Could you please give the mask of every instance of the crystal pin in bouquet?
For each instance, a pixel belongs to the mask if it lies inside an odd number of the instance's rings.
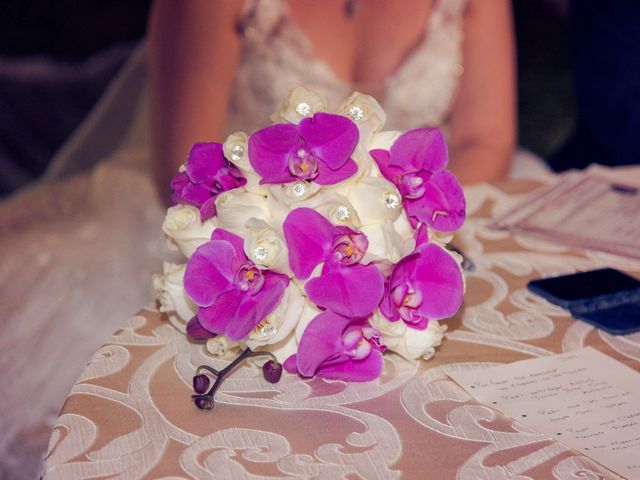
[[[242,351],[230,365],[219,371],[202,364],[194,376],[194,401],[199,408],[213,409],[213,397],[222,380],[242,360],[263,354],[270,358],[262,366],[266,381],[277,382],[284,371],[301,376],[359,382],[377,379],[383,370],[383,352],[392,351],[407,359],[430,358],[441,341],[445,328],[438,321],[453,316],[462,304],[464,284],[459,255],[445,248],[451,232],[461,227],[465,218],[465,198],[457,178],[445,168],[448,161],[446,141],[438,128],[419,128],[403,132],[382,130],[386,116],[375,98],[354,92],[334,113],[327,111],[325,99],[302,86],[292,91],[280,111],[272,116],[274,124],[251,134],[236,132],[220,143],[200,143],[193,145],[186,162],[172,182],[174,206],[168,209],[163,229],[169,242],[187,258],[183,265],[165,263],[165,274],[153,277],[161,309],[172,323],[196,341],[205,341],[208,352],[218,356],[230,350]]]

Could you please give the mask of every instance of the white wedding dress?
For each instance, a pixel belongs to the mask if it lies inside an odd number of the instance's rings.
[[[144,48],[140,47],[84,123],[60,151],[42,182],[0,205],[0,292],[3,316],[0,355],[3,388],[0,397],[0,462],[0,478],[32,478],[38,473],[40,458],[47,444],[49,429],[69,390],[93,352],[138,309],[153,300],[151,274],[162,271],[162,260],[170,258],[160,229],[164,211],[156,197],[149,171],[144,84]],[[323,60],[310,58],[312,47],[293,22],[283,0],[249,1],[245,10],[243,52],[229,111],[228,131],[243,130],[249,132],[265,125],[292,87],[303,84],[317,90],[337,105],[357,87],[342,83]],[[405,129],[421,125],[440,125],[447,119],[462,70],[462,53],[464,0],[439,0],[430,15],[423,39],[386,83],[380,100],[388,116],[387,129]],[[101,160],[86,173],[68,176],[100,156]]]

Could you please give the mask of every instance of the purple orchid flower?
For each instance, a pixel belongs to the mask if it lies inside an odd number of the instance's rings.
[[[304,377],[310,377],[317,376],[329,379],[364,382],[378,378],[382,370],[383,364],[382,352],[384,348],[380,344],[380,335],[377,330],[369,326],[366,320],[358,320],[354,321],[330,311],[326,311],[315,317],[305,329],[299,344],[297,353],[289,357],[284,363],[284,369],[291,373],[297,373]]]
[[[262,178],[261,183],[287,183],[298,180],[311,181],[321,185],[330,185],[338,183],[352,176],[357,170],[357,165],[351,156],[358,142],[359,133],[355,124],[347,117],[325,113],[317,113],[312,117],[303,119],[298,125],[286,124],[278,124],[267,127],[251,135],[249,142],[249,160],[254,169]]]
[[[232,164],[224,157],[222,145],[218,143],[195,143],[191,149],[186,164],[186,170],[177,174],[170,183],[173,191],[172,200],[175,203],[194,205],[200,209],[201,221],[206,220],[216,215],[215,199],[220,193],[245,185],[246,181],[236,166]]]
[[[369,316],[375,310],[382,297],[384,290],[384,279],[378,268],[373,264],[363,265],[359,263],[366,253],[368,242],[364,234],[343,226],[335,226],[319,213],[309,208],[299,208],[292,211],[284,221],[283,228],[289,254],[289,264],[296,278],[304,280],[310,277],[313,271],[320,263],[324,262],[321,274],[305,283],[305,290],[310,301],[321,307],[350,318]]]
[[[197,322],[201,328],[214,334],[225,334],[230,340],[242,340],[263,320],[272,313],[280,302],[289,283],[288,276],[268,270],[261,270],[246,257],[243,248],[243,239],[219,227],[213,233],[210,241],[199,247],[188,261],[184,277],[185,291],[198,307]],[[201,336],[202,332],[195,324],[190,327]]]
[[[393,321],[403,320],[410,327],[422,330],[426,328],[430,319],[436,320],[449,317],[455,314],[462,302],[463,292],[463,282],[461,270],[456,262],[444,249],[433,243],[421,243],[426,240],[426,236],[418,235],[419,239],[418,244],[413,252],[400,260],[395,266],[385,286],[385,290],[383,299],[379,306],[380,311],[388,320]]]
[[[374,149],[369,152],[378,165],[383,176],[396,185],[403,197],[404,205],[409,220],[414,229],[421,221],[440,231],[454,231],[464,223],[466,203],[461,185],[453,174],[445,169],[448,160],[446,140],[438,128],[421,128],[408,131],[397,138],[390,150]]]

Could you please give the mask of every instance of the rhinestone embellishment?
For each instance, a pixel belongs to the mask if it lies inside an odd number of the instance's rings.
[[[301,117],[305,117],[309,115],[311,111],[311,108],[309,104],[305,102],[300,102],[302,103],[297,104],[295,109],[297,114],[301,116]]]
[[[351,120],[357,121],[362,120],[364,117],[364,109],[358,105],[354,105],[350,107],[348,111],[348,115],[353,119]]]
[[[231,160],[235,162],[236,162],[240,161],[243,157],[244,153],[244,147],[241,145],[237,144],[232,147],[231,152]]]
[[[259,262],[263,262],[267,257],[269,252],[266,248],[262,246],[259,246],[254,249],[253,254],[254,258]]]
[[[385,192],[384,197],[385,206],[390,209],[396,209],[400,204],[400,200],[398,196],[394,193],[390,192]]]
[[[341,206],[338,206],[335,213],[338,220],[343,221],[347,221],[350,217],[351,215],[348,207],[343,205],[339,205]]]
[[[307,192],[307,188],[306,184],[299,182],[292,187],[293,195],[299,198],[303,197],[306,193]]]
[[[275,335],[276,331],[275,327],[272,324],[266,323],[264,325],[260,327],[260,335],[264,337],[269,337]]]

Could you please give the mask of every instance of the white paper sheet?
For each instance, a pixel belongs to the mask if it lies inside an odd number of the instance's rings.
[[[619,255],[640,259],[640,184],[632,177],[625,177],[613,170],[596,168],[584,173],[573,172],[564,176],[554,185],[535,192],[518,206],[494,222],[493,227],[534,235],[541,238],[583,248],[599,250]]]
[[[580,351],[516,362],[509,364],[478,370],[452,373],[450,377],[468,391],[477,401],[500,411],[532,429],[548,435],[567,446],[586,455],[611,470],[628,479],[640,479],[640,374],[632,369],[593,348],[589,347]]]

